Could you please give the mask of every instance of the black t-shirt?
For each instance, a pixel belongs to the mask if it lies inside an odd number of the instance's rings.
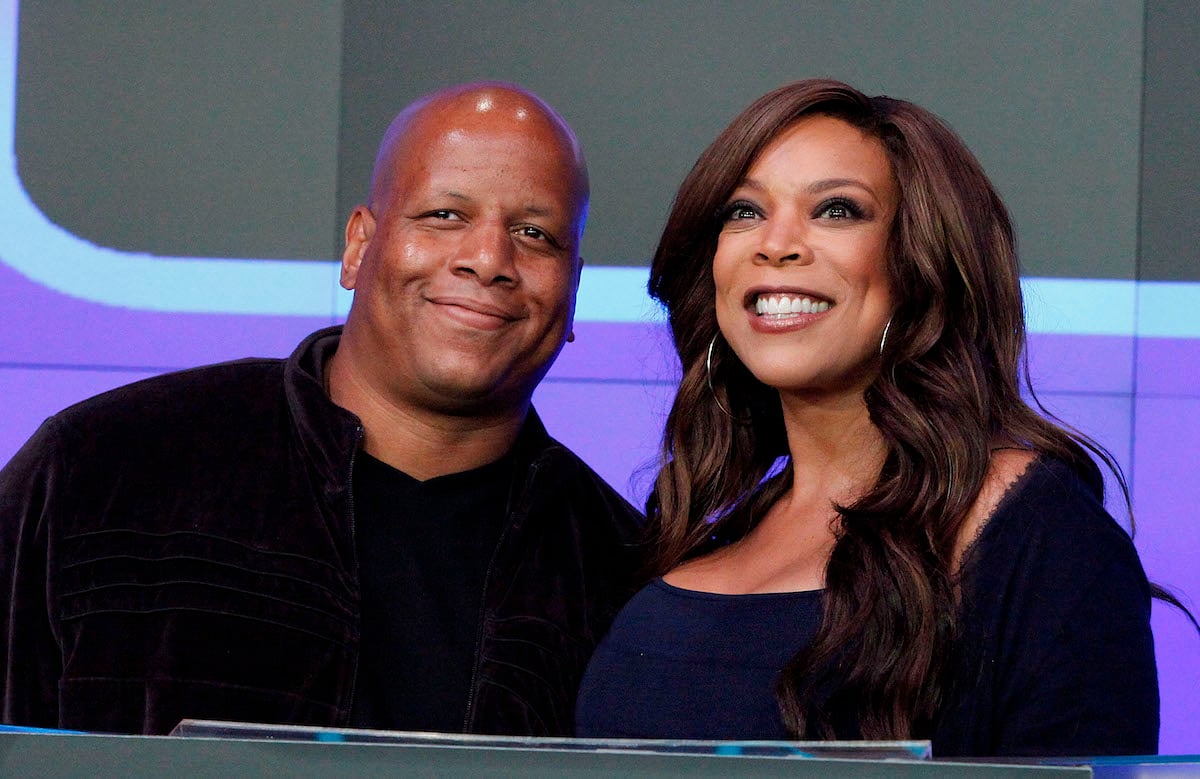
[[[351,720],[355,727],[448,732],[462,732],[474,667],[486,573],[504,525],[513,465],[511,456],[467,472],[438,477],[421,482],[359,450],[353,473],[354,529],[362,602],[361,648]]]

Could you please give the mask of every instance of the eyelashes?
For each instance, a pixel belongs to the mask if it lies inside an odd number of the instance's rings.
[[[842,195],[824,199],[814,207],[809,216],[814,219],[826,219],[834,221],[856,221],[870,218],[870,211],[855,199]],[[720,223],[740,222],[763,218],[765,214],[763,209],[752,201],[737,198],[719,209],[717,215]]]
[[[761,209],[750,201],[738,199],[731,202],[718,210],[718,217],[722,223],[733,221],[741,221],[761,217],[762,213]]]
[[[814,216],[838,220],[847,219],[861,219],[867,216],[866,209],[850,198],[842,196],[838,196],[826,200],[817,206]]]

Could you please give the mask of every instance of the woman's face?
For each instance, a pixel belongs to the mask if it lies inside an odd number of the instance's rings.
[[[721,332],[741,360],[759,380],[785,394],[860,394],[874,377],[881,336],[892,309],[886,266],[889,238],[899,199],[898,187],[882,143],[840,119],[817,115],[803,118],[784,131],[763,150],[727,203],[713,263],[717,316]]]

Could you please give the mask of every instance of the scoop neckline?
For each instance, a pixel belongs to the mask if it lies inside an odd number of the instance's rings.
[[[658,576],[652,582],[668,592],[683,597],[704,600],[751,600],[794,599],[802,597],[810,598],[821,595],[824,589],[753,593],[719,593],[690,589],[677,586],[665,581],[664,577]]]

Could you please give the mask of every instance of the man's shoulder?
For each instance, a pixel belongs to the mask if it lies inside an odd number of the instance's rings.
[[[256,436],[268,426],[277,427],[287,413],[283,374],[283,359],[250,358],[161,374],[109,390],[68,407],[49,418],[28,443],[45,452],[55,451],[76,462],[93,462],[113,457],[127,458],[174,456],[185,450],[199,451],[234,437]]]
[[[576,515],[596,519],[606,519],[622,538],[631,541],[636,540],[643,524],[643,516],[624,496],[604,480],[599,474],[571,449],[554,438],[547,436],[545,445],[537,461],[542,488],[550,490],[557,501],[569,506]]]
[[[67,428],[86,427],[97,424],[130,424],[161,423],[164,417],[189,419],[209,409],[223,413],[235,413],[240,408],[252,409],[267,402],[276,400],[282,390],[284,361],[276,358],[247,358],[238,360],[165,373],[123,385],[78,402],[55,415],[59,424]]]
[[[283,402],[281,360],[248,359],[174,372],[137,381],[83,400],[51,416],[13,457],[3,471],[7,485],[33,480],[36,473],[68,480],[81,499],[114,486],[132,473],[140,474],[147,483],[203,462],[209,466],[232,448],[248,448],[236,442],[262,439],[269,425],[281,430],[287,412]]]

